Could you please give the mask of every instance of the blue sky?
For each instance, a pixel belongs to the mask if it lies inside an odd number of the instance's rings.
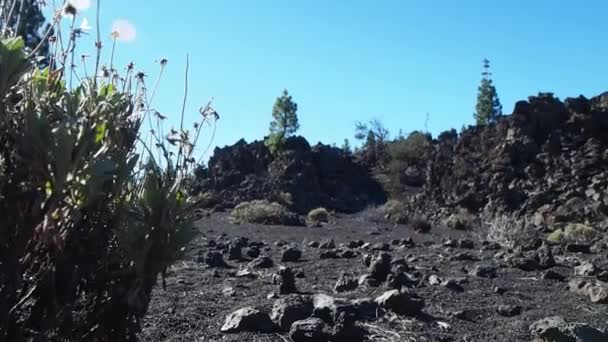
[[[187,122],[197,117],[199,106],[214,96],[214,106],[221,115],[213,146],[232,144],[242,137],[249,141],[261,138],[267,133],[273,101],[286,87],[299,105],[300,133],[311,142],[340,143],[346,138],[353,140],[355,122],[378,117],[394,136],[400,128],[405,132],[424,129],[426,112],[430,117],[428,127],[433,135],[452,127],[459,129],[464,124],[471,124],[483,57],[491,60],[495,83],[506,114],[510,113],[515,102],[541,91],[551,91],[561,98],[580,95],[594,96],[608,89],[608,46],[606,42],[608,2],[599,0],[574,2],[562,0],[508,1],[388,1],[333,0],[283,1],[190,0],[174,1],[139,0],[102,0],[102,29],[108,32],[114,19],[127,19],[137,27],[137,40],[117,46],[115,65],[125,65],[131,60],[149,75],[149,83],[154,80],[159,69],[154,61],[165,57],[170,61],[153,106],[177,123],[181,103],[186,52],[190,54],[190,89],[187,111]],[[80,48],[94,52],[92,42],[84,39]],[[83,14],[94,25],[94,6]]]

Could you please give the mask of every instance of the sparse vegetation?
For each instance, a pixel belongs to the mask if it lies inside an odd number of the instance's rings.
[[[299,220],[282,205],[276,202],[271,202],[267,200],[253,200],[238,204],[232,211],[231,216],[235,223],[253,223],[271,225],[276,225],[285,224],[285,225],[300,224]]]
[[[485,240],[496,243],[506,248],[514,248],[519,245],[528,240],[532,237],[533,230],[529,219],[525,217],[519,218],[511,215],[503,214],[504,215],[488,216],[484,217],[483,220],[486,232]]]
[[[547,241],[557,244],[561,243],[570,242],[590,242],[598,236],[598,231],[592,227],[588,225],[579,223],[568,223],[564,229],[557,229],[555,230],[547,236]]]
[[[467,210],[463,208],[459,208],[457,212],[449,216],[445,221],[445,225],[451,229],[460,230],[466,230],[471,229],[475,221],[475,217]]]
[[[417,232],[426,233],[430,232],[432,226],[424,216],[417,214],[419,215],[416,215],[411,219],[409,223],[413,230]]]
[[[407,209],[402,201],[395,200],[390,200],[382,206],[381,210],[384,214],[384,218],[396,224],[404,224],[408,223],[408,216]]]
[[[307,221],[312,225],[319,225],[322,223],[327,223],[329,220],[330,215],[328,211],[324,208],[317,208],[310,211],[307,216]]]

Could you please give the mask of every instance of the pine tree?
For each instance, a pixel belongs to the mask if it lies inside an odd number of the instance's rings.
[[[344,139],[344,142],[342,146],[342,150],[347,154],[352,154],[352,147],[351,147],[349,139]]]
[[[273,154],[279,151],[287,138],[295,133],[299,128],[299,124],[297,114],[298,107],[297,103],[293,101],[287,90],[284,90],[281,96],[276,99],[272,112],[273,119],[270,124],[270,134],[266,141],[266,144]]]
[[[483,68],[481,84],[478,88],[478,92],[476,108],[476,112],[474,115],[476,121],[478,125],[485,125],[496,120],[498,116],[502,115],[502,106],[501,104],[491,77],[490,64],[489,60],[485,59],[483,61]]]

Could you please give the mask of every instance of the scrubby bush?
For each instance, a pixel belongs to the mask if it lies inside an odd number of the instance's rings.
[[[409,223],[412,229],[418,232],[424,233],[428,233],[431,229],[431,225],[425,217],[421,215],[415,215],[414,217]]]
[[[267,200],[254,200],[240,203],[232,210],[231,217],[235,223],[251,223],[271,225],[279,225],[283,224],[288,225],[301,225],[301,222],[297,216],[297,215],[291,213],[282,205],[276,202],[271,202]]]
[[[449,228],[457,230],[466,230],[472,228],[475,222],[475,217],[464,208],[460,208],[460,209],[446,219],[444,223]]]
[[[307,221],[312,225],[320,225],[321,223],[325,223],[329,221],[330,214],[329,213],[325,208],[317,208],[310,211],[307,216]]]
[[[575,223],[571,223],[566,225],[565,229],[557,229],[547,236],[547,241],[552,243],[577,242],[590,242],[598,236],[598,231],[592,227],[585,224]]]
[[[384,214],[384,218],[396,224],[404,224],[408,222],[407,209],[403,202],[396,200],[390,200],[383,205],[381,209]]]
[[[483,225],[486,232],[485,240],[498,244],[506,248],[514,248],[532,239],[534,231],[530,220],[524,216],[520,218],[513,215],[502,214],[504,215],[500,215],[490,216],[486,215],[483,219]]]
[[[165,138],[152,133],[152,147],[143,141],[150,141],[141,133],[144,119],[152,120],[151,99],[146,96],[143,74],[135,74],[132,69],[121,79],[113,69],[104,76],[82,77],[71,87],[74,61],[65,60],[70,54],[60,50],[47,68],[39,70],[34,51],[25,51],[23,38],[1,35],[0,40],[0,341],[133,341],[140,329],[140,323],[147,310],[152,290],[160,276],[163,281],[167,268],[180,257],[184,246],[193,236],[196,202],[186,194],[183,180],[189,176],[195,164],[192,153],[203,124],[199,122],[192,133],[180,126],[175,136]],[[78,34],[74,30],[66,40],[68,51],[75,46]],[[201,113],[204,121],[213,110],[206,105]],[[161,127],[160,115],[154,115],[155,127]]]

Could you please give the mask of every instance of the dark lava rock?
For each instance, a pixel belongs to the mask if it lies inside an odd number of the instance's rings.
[[[242,258],[241,247],[240,245],[236,245],[230,244],[229,248],[228,249],[228,260],[241,260]]]
[[[601,342],[608,341],[608,334],[583,323],[571,323],[567,322],[561,317],[554,316],[556,317],[548,317],[531,324],[530,329],[533,337],[541,341],[552,342]]]
[[[282,263],[283,262],[294,262],[298,261],[301,257],[302,256],[302,252],[294,246],[291,246],[283,250],[281,258]]]
[[[380,184],[371,175],[368,167],[338,148],[320,144],[313,147],[302,137],[294,136],[286,139],[280,152],[273,155],[263,141],[256,141],[251,143],[241,140],[231,146],[216,148],[208,163],[208,168],[195,183],[195,192],[210,192],[215,200],[224,207],[233,207],[242,202],[259,199],[269,199],[275,202],[283,198],[285,193],[292,194],[290,209],[303,215],[316,208],[321,207],[340,212],[354,213],[361,210],[369,205],[385,203],[386,195]]]
[[[496,310],[499,315],[507,317],[511,317],[516,316],[521,314],[522,309],[520,306],[514,305],[499,305]]]
[[[371,298],[359,298],[361,299],[356,299],[351,302],[355,308],[356,314],[356,318],[360,320],[376,320],[377,316],[378,303]]]
[[[405,315],[412,316],[420,314],[425,305],[425,300],[411,293],[399,291],[400,290],[390,290],[375,299],[376,303],[383,309],[394,312],[400,315]]]
[[[338,254],[338,255],[340,258],[349,259],[355,258],[357,255],[357,253],[352,250],[348,249]]]
[[[377,243],[372,246],[372,251],[390,251],[390,245],[387,243]]]
[[[453,255],[454,256],[450,257],[450,260],[457,261],[475,261],[479,260],[479,258],[468,252],[463,252]]]
[[[462,282],[453,278],[449,278],[451,279],[445,279],[447,280],[441,282],[441,286],[449,289],[455,291],[460,292],[464,291],[464,289],[462,285],[461,286]]]
[[[262,332],[267,333],[273,331],[273,323],[268,315],[252,307],[246,307],[233,312],[227,316],[224,324],[221,328],[221,332],[226,333],[235,333],[247,331],[254,332]]]
[[[224,260],[222,255],[220,252],[214,251],[209,251],[205,256],[204,261],[206,265],[210,268],[224,268],[228,266]]]
[[[292,342],[324,342],[329,341],[329,336],[326,325],[321,319],[317,318],[309,318],[304,320],[300,320],[293,323],[289,331],[289,336]]]
[[[453,239],[448,239],[444,241],[443,244],[444,247],[457,247],[458,245],[458,241]]]
[[[318,241],[312,241],[308,243],[308,247],[313,248],[319,248],[320,244]]]
[[[465,249],[474,249],[475,247],[474,241],[466,239],[462,239],[458,241],[458,243],[459,247]]]
[[[488,278],[495,278],[497,275],[497,268],[496,266],[483,264],[484,265],[477,265],[473,267],[470,273],[471,275],[479,277]]]
[[[294,274],[291,268],[287,267],[281,266],[276,274],[273,278],[275,284],[279,286],[279,294],[290,294],[298,292],[296,287]]]
[[[273,306],[271,317],[272,321],[283,331],[289,331],[293,322],[306,319],[312,314],[313,308],[313,303],[310,297],[292,294],[276,300]]]
[[[358,286],[358,282],[350,276],[346,275],[345,273],[341,273],[341,274],[334,287],[334,291],[338,293],[343,292],[351,291],[355,290]]]
[[[270,257],[266,256],[260,256],[255,259],[249,263],[249,267],[255,269],[262,268],[260,269],[267,268],[271,268],[275,265],[273,261]]]
[[[396,258],[398,259],[393,259],[391,262],[391,268],[393,272],[406,272],[410,270],[410,268],[407,263],[407,261],[403,258]]]
[[[551,270],[546,270],[542,275],[542,279],[549,280],[563,281],[567,278],[565,276],[555,271]]]
[[[593,276],[597,275],[600,271],[600,269],[594,264],[590,262],[584,262],[584,263],[574,268],[574,271],[575,275],[582,276]]]
[[[248,257],[256,259],[261,253],[259,247],[255,246],[252,246],[248,248],[246,253]]]
[[[325,240],[320,243],[318,248],[323,249],[333,249],[336,247],[333,239],[328,239],[330,240]]]
[[[340,322],[343,323],[353,323],[356,319],[357,314],[355,306],[345,299],[339,299],[323,294],[318,294],[313,297],[313,316],[322,319],[327,323],[333,325]]]
[[[370,274],[372,278],[380,282],[385,281],[387,277],[391,270],[391,260],[392,258],[390,254],[382,252],[376,255],[372,258],[371,263],[369,267]]]
[[[452,312],[451,315],[456,318],[462,320],[469,321],[473,321],[477,318],[477,314],[475,311],[467,309],[463,309],[465,310],[457,310]]]
[[[403,287],[415,287],[418,283],[413,276],[405,272],[398,272],[394,273],[390,273],[387,278],[387,282],[386,286],[390,289],[400,289]]]
[[[358,280],[359,287],[360,286],[376,287],[380,286],[381,282],[377,280],[369,274],[363,274]]]
[[[337,251],[333,249],[331,250],[327,250],[321,253],[320,255],[320,259],[339,259],[340,257]]]
[[[588,281],[584,279],[576,278],[569,281],[568,287],[570,291],[576,293],[581,296],[589,299],[592,303],[599,304],[608,304],[608,287],[604,284],[596,282]]]
[[[354,249],[359,247],[363,244],[362,241],[349,241],[346,245],[347,248]],[[358,243],[361,242],[361,244]]]
[[[566,250],[573,253],[579,253],[590,254],[591,252],[591,245],[587,244],[577,244],[571,243],[566,245]]]

